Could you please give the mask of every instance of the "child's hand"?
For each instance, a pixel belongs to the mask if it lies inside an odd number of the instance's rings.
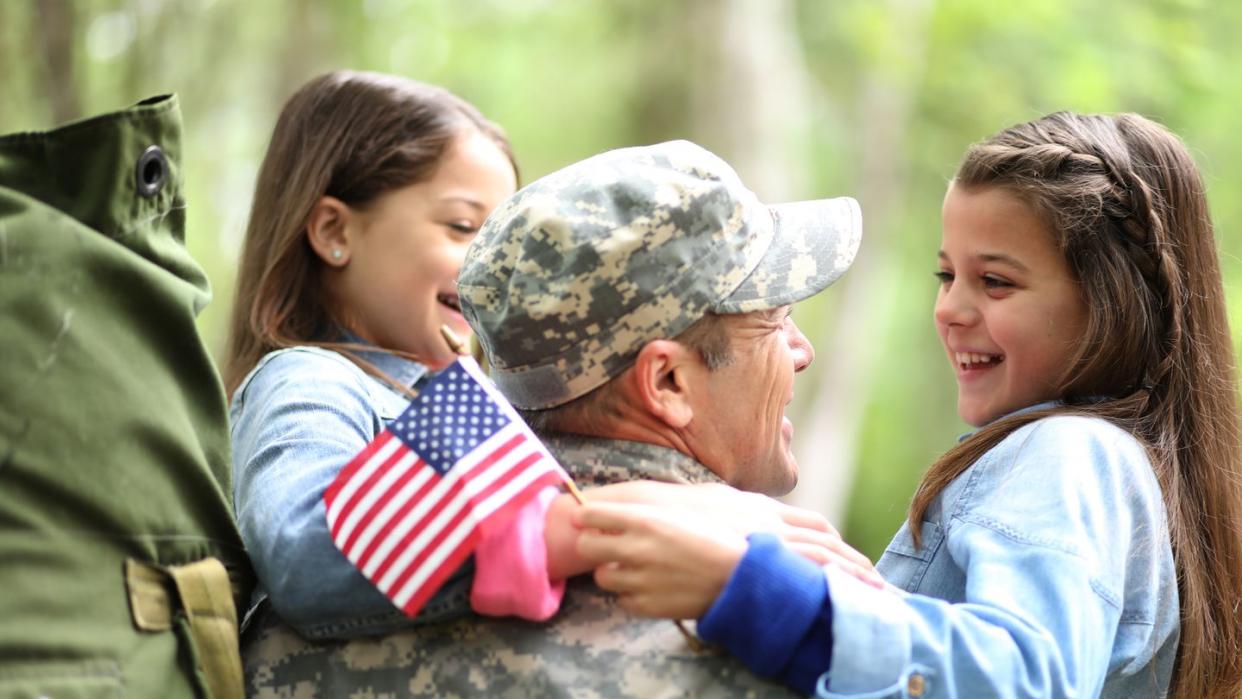
[[[676,619],[697,618],[704,614],[722,590],[748,546],[744,536],[728,526],[721,527],[717,521],[709,523],[689,509],[676,506],[655,506],[636,504],[590,503],[574,513],[574,523],[584,528],[578,540],[578,553],[584,558],[597,564],[595,579],[599,587],[616,593],[622,607],[638,615]]]
[[[679,491],[700,490],[678,503],[643,504],[590,502],[572,515],[574,524],[584,529],[578,540],[578,556],[597,565],[596,578],[601,587],[621,594],[623,606],[642,615],[684,618],[701,615],[714,601],[746,549],[745,537],[756,530],[778,534],[792,550],[821,565],[835,565],[878,589],[885,584],[868,559],[844,543],[838,534],[818,515],[784,505],[763,496],[739,492],[725,486],[703,489],[699,486],[667,486]],[[819,528],[790,524],[790,520],[814,525]]]
[[[588,503],[605,502],[645,504],[657,507],[686,509],[688,516],[685,521],[697,521],[723,531],[729,531],[744,538],[754,532],[766,532],[779,536],[790,549],[821,565],[836,564],[870,585],[883,586],[883,582],[870,560],[844,542],[835,528],[819,513],[788,505],[763,495],[739,490],[723,484],[680,485],[650,481],[636,481],[607,486],[586,492]]]

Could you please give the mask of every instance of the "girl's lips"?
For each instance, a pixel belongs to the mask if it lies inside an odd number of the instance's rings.
[[[453,323],[460,326],[460,328],[454,328],[460,331],[470,332],[470,327],[463,315],[456,311],[449,309],[445,309],[445,313]]]
[[[959,384],[969,384],[986,379],[989,373],[999,368],[999,363],[993,363],[989,364],[970,364],[966,365],[960,364],[955,365],[955,374]]]
[[[458,307],[443,302],[439,302],[439,309],[442,315],[442,320],[448,324],[452,330],[460,334],[468,334],[472,332],[471,328]]]

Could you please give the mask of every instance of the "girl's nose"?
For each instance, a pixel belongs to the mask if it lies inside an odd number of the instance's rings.
[[[965,290],[959,290],[954,284],[942,288],[938,295],[934,308],[934,318],[937,323],[943,325],[970,325],[978,319],[978,310]]]

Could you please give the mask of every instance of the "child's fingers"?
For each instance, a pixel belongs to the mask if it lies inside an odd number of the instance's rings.
[[[869,585],[878,589],[884,589],[886,585],[884,580],[877,571],[869,567],[865,568],[838,560],[830,563],[859,580]]]
[[[616,535],[592,528],[583,530],[578,537],[577,548],[578,554],[585,560],[593,565],[598,565],[609,562],[621,560],[625,557],[627,548],[623,539]]]
[[[778,514],[785,523],[790,526],[821,531],[835,534],[836,530],[822,514],[816,512],[792,506],[781,504]]]
[[[802,543],[813,544],[831,548],[843,545],[841,537],[834,532],[827,532],[797,527],[787,527],[780,532],[781,539],[790,543]]]
[[[801,543],[787,544],[792,551],[821,566],[832,565],[849,574],[867,584],[880,589],[886,587],[883,579],[875,569],[869,565],[863,566],[842,557],[837,553],[816,545]]]
[[[830,544],[829,548],[837,554],[857,566],[867,569],[875,569],[872,561],[852,547],[847,544],[838,537]]]
[[[596,568],[594,576],[597,585],[602,589],[619,594],[626,594],[635,592],[641,589],[640,584],[642,577],[641,573],[618,563],[607,563]]]
[[[838,534],[802,529],[790,528],[781,533],[781,537],[788,544],[798,543],[818,546],[828,550],[856,565],[869,568],[873,565],[868,558],[844,542]]]
[[[634,523],[642,520],[637,511],[642,506],[601,502],[588,502],[574,512],[571,520],[575,526],[585,529],[595,529],[613,532],[622,532],[630,530]]]
[[[833,559],[832,553],[824,547],[817,545],[805,543],[791,542],[786,542],[786,546],[795,553],[821,566],[829,564]]]

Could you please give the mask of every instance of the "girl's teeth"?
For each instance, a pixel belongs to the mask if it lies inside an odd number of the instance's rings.
[[[990,364],[999,360],[999,358],[993,355],[968,352],[955,353],[955,357],[958,363],[962,365]]]

